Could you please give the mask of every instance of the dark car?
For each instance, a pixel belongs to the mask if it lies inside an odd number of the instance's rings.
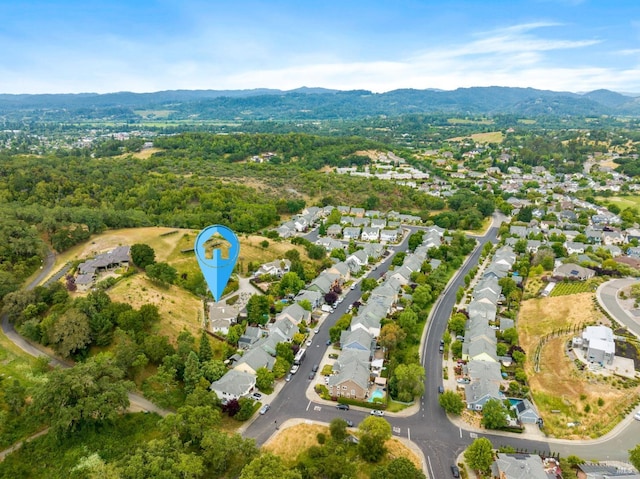
[[[443,394],[444,392],[444,387],[442,386],[438,386],[438,392],[439,394]]]
[[[354,423],[350,420],[345,420],[345,421],[347,425],[347,427],[354,427]]]
[[[326,344],[328,346],[332,344],[331,340],[329,339],[327,339]]]
[[[452,465],[451,468],[452,474],[454,478],[459,478],[460,476],[459,469],[456,465]]]
[[[316,373],[312,371],[309,375],[308,378],[309,380],[313,380],[315,377]]]
[[[444,352],[444,347],[445,346],[441,345],[439,347],[439,352],[442,353]]]
[[[319,368],[319,365],[318,364],[314,364],[312,368],[313,373],[314,372],[317,372]]]
[[[348,410],[350,409],[348,404],[337,404],[336,407],[337,409],[344,410]]]

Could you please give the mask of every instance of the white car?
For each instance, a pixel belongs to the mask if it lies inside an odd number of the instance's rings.
[[[377,416],[381,417],[384,416],[384,411],[375,409],[373,410],[371,410],[370,415]]]
[[[310,339],[306,341],[306,346],[308,346],[308,347],[312,345],[312,340]]]
[[[640,411],[639,411],[634,415],[634,419],[640,421]]]

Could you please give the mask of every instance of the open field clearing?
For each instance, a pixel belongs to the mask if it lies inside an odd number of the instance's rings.
[[[494,123],[495,122],[491,119],[476,120],[460,118],[450,118],[446,120],[450,124],[457,124],[480,125],[490,125]]]
[[[623,386],[626,382],[614,376],[606,376],[579,370],[567,354],[566,344],[575,335],[581,334],[579,330],[552,338],[542,346],[540,360],[540,372],[536,373],[534,369],[534,353],[541,338],[554,331],[601,322],[607,324],[607,319],[594,307],[594,293],[577,293],[568,298],[564,296],[526,300],[522,303],[518,323],[520,344],[527,354],[525,368],[536,406],[545,422],[545,431],[552,436],[572,438],[602,436],[618,423],[632,397],[638,397],[640,387],[633,385],[628,390]],[[567,426],[571,423],[581,423],[572,427]]]
[[[625,196],[599,197],[597,199],[605,204],[612,204],[618,206],[622,210],[630,207],[635,209],[640,212],[640,195],[627,195]]]
[[[136,309],[145,304],[153,304],[158,307],[161,318],[160,323],[156,326],[161,334],[167,335],[173,343],[180,332],[185,328],[197,337],[202,326],[203,312],[202,302],[199,298],[187,291],[175,285],[164,288],[153,283],[142,274],[138,274],[118,282],[114,287],[107,291],[112,300],[129,304]]]
[[[493,132],[477,133],[473,134],[468,137],[460,137],[450,138],[449,141],[461,141],[466,138],[470,138],[474,141],[482,143],[501,143],[504,137],[501,131]]]

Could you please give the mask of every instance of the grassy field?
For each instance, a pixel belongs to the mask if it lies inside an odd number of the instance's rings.
[[[4,334],[0,333],[0,376],[5,384],[16,379],[28,390],[33,386],[45,380],[45,376],[34,371],[35,358],[27,354],[10,341]],[[11,422],[10,426],[4,427],[0,426],[0,450],[5,448],[11,445],[21,438],[28,437],[39,429],[40,425],[33,421],[20,421]],[[2,410],[2,403],[0,403],[0,410]]]
[[[605,433],[618,423],[627,404],[640,394],[640,387],[622,388],[622,380],[579,371],[567,355],[565,346],[574,334],[567,334],[550,340],[542,347],[539,373],[534,372],[533,355],[541,337],[555,330],[570,328],[582,324],[602,322],[606,323],[606,318],[594,307],[594,293],[576,293],[569,300],[562,296],[527,300],[522,303],[518,323],[519,342],[527,354],[525,368],[536,405],[545,422],[545,430],[550,435],[563,438],[597,437]],[[566,424],[580,422],[578,427],[570,428]]]
[[[622,210],[629,208],[633,208],[640,212],[640,195],[627,195],[625,196],[599,197],[597,199],[605,204],[612,204],[618,206]]]
[[[497,132],[476,133],[469,136],[474,141],[482,143],[501,143],[504,137],[501,131],[495,131]],[[461,141],[468,137],[456,137],[454,138],[450,138],[449,141]]]
[[[450,118],[446,120],[450,124],[458,124],[481,125],[490,125],[494,123],[495,122],[491,119],[475,120],[460,118]]]
[[[283,429],[263,447],[263,450],[271,452],[282,457],[286,463],[293,464],[299,455],[310,447],[319,445],[316,438],[318,433],[323,433],[330,437],[329,427],[317,424],[299,424],[294,426]],[[414,463],[418,469],[422,469],[421,459],[417,455],[401,442],[394,438],[387,441],[385,445],[388,451],[387,458],[406,457]],[[363,479],[369,477],[371,471],[376,465],[384,464],[384,460],[373,466],[362,461],[358,462],[358,477]]]

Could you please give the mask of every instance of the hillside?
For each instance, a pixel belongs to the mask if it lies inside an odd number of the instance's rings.
[[[268,89],[240,90],[182,90],[141,93],[122,92],[105,94],[84,93],[80,94],[0,95],[0,115],[6,120],[67,121],[108,120],[135,121],[159,118],[174,120],[297,120],[354,119],[383,116],[394,116],[415,113],[513,114],[527,116],[592,116],[622,114],[638,116],[640,112],[640,101],[634,97],[605,90],[598,90],[584,94],[509,87],[473,87],[456,89],[451,91],[403,89],[382,93],[374,93],[364,90],[340,91],[317,88],[303,88],[287,91]]]

